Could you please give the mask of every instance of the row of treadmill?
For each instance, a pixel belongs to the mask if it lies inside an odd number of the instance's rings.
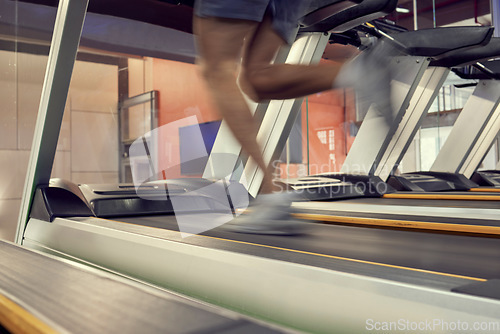
[[[318,62],[327,43],[351,44],[363,49],[368,40],[383,39],[397,46],[398,54],[391,59],[393,113],[390,122],[373,107],[367,105],[366,114],[340,173],[314,175],[291,181],[288,185],[303,198],[293,204],[297,217],[303,218],[307,229],[303,235],[287,237],[233,233],[218,227],[246,206],[256,192],[242,186],[237,176],[250,174],[240,164],[224,182],[210,178],[161,180],[135,186],[130,184],[108,185],[77,185],[60,179],[37,185],[33,192],[28,222],[20,222],[18,242],[28,248],[59,256],[240,313],[259,322],[271,324],[273,330],[321,333],[359,333],[370,329],[386,332],[408,331],[425,323],[429,332],[471,332],[500,330],[500,193],[500,171],[478,171],[479,166],[500,131],[500,66],[494,59],[500,55],[500,38],[493,37],[494,27],[453,27],[406,31],[378,18],[394,11],[397,1],[392,0],[312,1],[315,7],[303,18],[297,41],[289,52],[301,49],[300,62]],[[401,174],[395,172],[450,71],[475,84],[475,89],[459,116],[450,135],[429,172]],[[300,103],[281,104],[277,113],[268,111],[262,122],[272,122],[272,127],[261,126],[259,137],[264,139],[269,164],[282,149],[300,107]],[[267,128],[280,129],[279,133],[265,133]],[[187,7],[181,2],[173,10]],[[258,173],[250,178],[258,183]]]

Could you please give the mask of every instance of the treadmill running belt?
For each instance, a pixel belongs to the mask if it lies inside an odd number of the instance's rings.
[[[347,272],[397,280],[422,285],[422,284],[447,288],[456,284],[461,285],[468,280],[480,280],[500,277],[500,265],[493,265],[500,256],[500,239],[471,237],[414,232],[370,229],[357,227],[337,226],[310,223],[309,233],[301,236],[289,237],[243,234],[228,232],[219,228],[187,238],[181,238],[177,227],[175,216],[151,216],[147,217],[126,217],[113,222],[108,220],[77,218],[81,221],[134,232],[146,233],[151,236],[178,241],[200,246],[226,250]],[[422,271],[432,271],[438,273],[430,276],[423,275]],[[142,226],[156,227],[146,232]]]

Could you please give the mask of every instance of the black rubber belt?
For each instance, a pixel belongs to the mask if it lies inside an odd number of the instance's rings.
[[[449,243],[451,237],[453,245],[456,239],[466,237],[427,234],[385,230],[357,229],[341,226],[331,226],[311,223],[310,234],[290,237],[233,233],[215,229],[200,235],[182,239],[180,233],[176,232],[177,226],[174,216],[151,216],[147,217],[123,217],[118,220],[74,218],[86,223],[148,236],[210,248],[257,256],[271,259],[296,263],[349,273],[381,278],[407,283],[447,290],[471,282],[468,278],[460,276],[473,274],[469,272],[459,273],[446,267],[444,273],[439,271],[436,266],[422,268],[415,249],[409,255],[405,249],[398,248],[395,252],[378,244],[360,245],[355,243],[351,244],[350,240],[392,240],[399,237],[411,238],[419,240],[424,239],[434,244],[439,237],[439,244]],[[476,238],[456,241],[463,245]],[[398,259],[387,258],[388,254],[397,255]],[[500,245],[500,241],[490,238],[489,243],[493,242]],[[363,254],[366,247],[370,247],[368,254]],[[423,244],[418,240],[417,245]],[[445,261],[449,264],[454,261]],[[401,259],[403,253],[405,260]]]

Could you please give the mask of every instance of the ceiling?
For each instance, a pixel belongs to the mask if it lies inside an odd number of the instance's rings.
[[[490,11],[490,0],[416,0],[417,10],[417,29],[428,29],[437,26],[442,26],[459,25],[464,26],[477,25],[490,26],[492,21]],[[414,0],[398,0],[398,8],[409,11],[406,13],[394,12],[385,18],[409,30],[414,30]],[[328,47],[323,57],[332,60],[342,61],[350,57],[355,50],[354,47],[334,45]]]
[[[89,8],[88,23],[84,29],[82,43],[96,50],[103,45],[105,50],[112,47],[114,51],[125,53],[135,47],[139,55],[145,47],[154,50],[141,54],[152,56],[183,60],[193,58],[195,50],[192,46],[192,38],[188,38],[181,34],[191,33],[191,23],[192,9],[185,5],[175,5],[176,0],[89,0]],[[466,25],[491,25],[490,0],[416,0],[417,10],[417,23],[418,29],[431,28],[435,25],[440,26],[457,24]],[[40,20],[39,26],[45,26],[44,22],[52,22],[58,0],[22,0],[18,1],[0,0],[0,4],[4,13],[15,12],[8,9],[16,3],[18,8],[16,33],[18,38],[21,32],[27,31],[27,35],[46,40],[50,40],[50,28],[45,32],[38,27],[29,27]],[[407,13],[395,12],[385,17],[397,24],[410,30],[414,30],[414,15],[413,10],[414,0],[399,0],[398,7],[407,10]],[[324,58],[342,60],[350,57],[355,50],[355,48],[336,45],[327,48]],[[9,27],[6,21],[9,15],[2,15],[0,19],[0,26],[5,26],[7,31]],[[49,18],[42,18],[41,12],[42,8],[51,8],[52,12],[47,14]],[[110,31],[123,33],[119,37],[115,36],[109,36],[105,38],[101,35],[109,34]],[[176,42],[165,45],[166,35],[173,35],[170,39]],[[105,20],[101,14],[114,16],[113,21]],[[126,38],[130,39],[129,45],[122,46]],[[34,8],[25,2],[37,4],[38,9]],[[183,49],[178,51],[176,45],[180,45]],[[23,9],[27,11],[25,15],[21,15]],[[180,58],[171,54],[181,54]],[[143,36],[133,39],[135,35]],[[25,26],[19,26],[22,21]],[[115,28],[120,25],[120,29]]]
[[[490,0],[416,0],[417,14],[417,29],[434,28],[434,16],[436,26],[443,26],[453,24],[457,22],[462,22],[469,25],[477,24],[484,25],[491,25],[490,6]],[[399,25],[412,30],[414,29],[414,0],[399,0],[398,7],[410,11],[406,13],[395,12],[387,17]]]

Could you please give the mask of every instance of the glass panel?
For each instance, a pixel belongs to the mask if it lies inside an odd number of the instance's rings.
[[[422,124],[422,125],[407,154],[404,158],[399,168],[400,172],[428,171],[431,167],[448,136],[455,122],[468,99],[473,92],[474,87],[465,87],[455,86],[466,82],[451,73],[444,85],[439,92]]]
[[[127,129],[128,131],[123,133],[123,140],[133,140],[146,133],[152,130],[151,127],[151,101],[146,102],[146,103],[128,108],[128,120]]]
[[[301,135],[304,143],[301,148],[303,157],[301,162],[287,161],[282,155],[279,175],[284,178],[292,178],[329,172],[338,172],[353,142],[364,117],[364,113],[357,110],[354,99],[355,95],[349,91],[331,91],[307,97],[302,109]],[[448,135],[458,115],[475,88],[462,86],[467,83],[451,72],[422,124],[422,129],[417,133],[399,167],[397,172],[409,172],[429,169]],[[415,26],[413,11],[413,1],[401,2],[398,6],[401,10],[388,15],[388,19],[409,30],[430,28],[448,25],[476,25],[480,23],[487,24],[490,17],[489,6],[483,1],[472,3],[457,3],[452,6],[445,0],[415,0],[417,14]],[[342,45],[328,45],[326,54],[337,55],[342,54]],[[286,152],[297,150],[297,145],[288,144]],[[471,13],[477,16],[471,18]]]
[[[86,20],[81,44],[75,65],[51,176],[79,183],[117,183],[120,179],[120,169],[122,157],[120,131],[128,143],[144,136],[149,141],[155,155],[154,178],[200,177],[220,124],[220,118],[211,101],[194,61],[194,44],[192,35],[170,29],[119,18],[89,13]],[[0,45],[1,75],[0,80],[3,108],[0,114],[0,127],[2,134],[0,145],[1,180],[0,185],[0,238],[12,239],[18,212],[44,76],[56,8],[19,1],[0,0]],[[357,118],[353,92],[334,90],[306,97],[301,114],[281,159],[278,177],[293,178],[306,175],[339,171],[359,128],[361,119]],[[409,151],[411,159],[405,157],[402,170],[407,171],[427,166],[430,159],[422,155],[437,151],[442,144],[444,136],[472,90],[448,86],[443,88],[428,117],[424,134],[418,135]],[[446,0],[418,0],[418,29],[449,24],[452,17],[446,11]],[[157,126],[151,127],[151,106],[147,103],[129,108],[127,122],[120,123],[119,104],[127,98],[158,90]],[[468,24],[474,12],[473,24],[486,22],[489,8],[485,9],[484,0],[465,4],[459,15],[467,15]],[[413,12],[405,14],[398,13],[388,16],[397,23],[410,29],[414,28]],[[423,150],[421,143],[433,138],[432,150]],[[125,174],[123,181],[131,182],[132,170]],[[400,5],[412,11],[412,1]]]
[[[88,13],[86,19],[69,93],[65,116],[52,176],[69,180],[75,183],[94,183],[141,182],[184,177],[200,177],[220,124],[219,116],[212,104],[194,61],[194,51],[192,35],[161,27],[144,25],[139,22]],[[146,96],[152,91],[157,92],[154,107],[151,100],[119,108],[137,97]],[[161,47],[144,37],[154,33],[163,36]],[[189,62],[180,61],[176,58],[188,59]],[[68,147],[63,142],[71,142]]]
[[[490,0],[464,1],[457,1],[451,2],[448,0],[413,0],[411,1],[399,1],[397,10],[390,14],[388,18],[396,23],[397,25],[402,26],[410,30],[419,29],[424,29],[449,25],[491,25],[490,4]],[[417,13],[415,21],[414,8],[416,8]]]
[[[49,46],[55,19],[55,11],[50,11],[48,7],[25,3],[20,1],[0,0],[0,97],[2,104],[0,115],[0,239],[14,240],[30,151],[47,60]]]
[[[353,92],[348,89],[336,89],[307,96],[304,100],[300,116],[295,125],[280,161],[279,177],[283,179],[292,179],[315,174],[339,172],[360,123],[356,121],[356,111]],[[329,60],[321,60],[326,63]],[[300,139],[302,144],[298,144]]]
[[[492,146],[488,152],[478,168],[478,170],[492,170],[499,169],[497,165],[499,160],[499,152],[498,137],[497,137]]]
[[[452,127],[450,126],[442,127],[444,126],[439,126],[420,130],[420,168],[417,170],[424,171],[428,171],[432,165],[435,159],[446,139],[451,131]]]
[[[149,147],[158,144],[152,142],[152,136],[144,134],[150,134],[157,124],[158,100],[157,91],[152,91],[123,100],[120,104],[118,114],[120,127],[119,140],[119,183],[132,183],[133,181],[130,158],[130,147],[139,138],[143,138]],[[136,162],[146,166],[147,169],[150,154],[134,157]]]

